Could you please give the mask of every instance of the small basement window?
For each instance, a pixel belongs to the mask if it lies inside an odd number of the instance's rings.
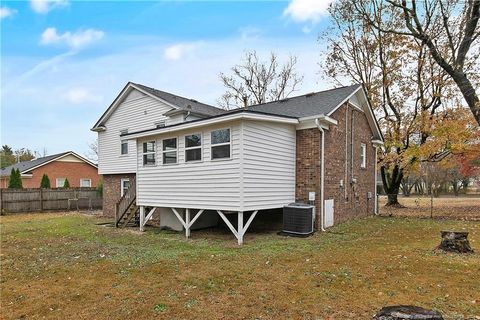
[[[185,136],[185,160],[186,162],[195,161],[201,161],[202,159],[202,149],[201,134],[191,134],[193,135],[189,135]]]
[[[122,198],[123,196],[130,186],[130,182],[128,178],[122,178],[121,181],[121,187],[120,185],[121,189],[119,190],[121,190],[121,194]]]
[[[155,141],[149,141],[143,143],[143,165],[155,165]]]
[[[362,143],[360,146],[360,158],[361,168],[366,168],[366,161],[367,163],[366,155],[366,144]]]
[[[169,139],[164,139],[162,142],[163,164],[173,164],[177,163],[177,138],[171,138]]]
[[[91,179],[80,179],[80,187],[91,187]]]
[[[230,151],[231,147],[230,140],[231,142],[230,135],[230,129],[222,129],[220,130],[216,130],[211,132],[211,159],[213,160],[217,159],[230,158]]]

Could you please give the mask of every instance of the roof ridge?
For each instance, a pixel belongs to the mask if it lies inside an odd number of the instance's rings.
[[[138,83],[130,82],[131,84],[136,85],[142,87],[148,88],[148,89],[160,92],[164,94],[167,94],[172,96],[177,97],[194,102],[195,103],[201,104],[206,106],[211,107],[222,110],[224,110],[220,108],[203,102],[201,102],[194,98],[190,98],[173,93],[157,89],[157,88],[152,87],[142,84]]]
[[[290,100],[291,99],[299,98],[304,97],[311,96],[315,95],[319,93],[323,93],[331,91],[336,90],[353,87],[356,86],[361,86],[361,84],[353,84],[353,85],[338,87],[320,91],[316,91],[307,93],[301,95],[289,97],[280,100],[268,101],[268,102],[251,105],[250,105],[246,108],[261,106],[272,103],[276,103]]]

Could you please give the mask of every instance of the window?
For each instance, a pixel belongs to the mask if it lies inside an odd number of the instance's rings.
[[[211,131],[211,159],[213,160],[215,159],[230,158],[230,129],[223,129],[219,130]]]
[[[143,165],[155,165],[155,141],[151,141],[147,142],[144,142],[143,145]]]
[[[124,178],[122,179],[121,180],[121,194],[122,198],[123,196],[128,189],[130,185],[130,182],[128,178]]]
[[[166,126],[166,121],[164,120],[160,120],[162,121],[155,122],[155,127],[157,128],[161,128]]]
[[[80,187],[91,187],[91,179],[80,179]]]
[[[362,143],[360,146],[360,154],[361,168],[366,168],[366,145]]]
[[[163,148],[162,146],[163,160],[163,164],[173,164],[177,163],[177,138],[172,138],[168,139],[164,139],[162,142]]]
[[[125,155],[128,154],[128,141],[126,140],[122,140],[121,143],[121,155]]]
[[[65,183],[66,178],[56,178],[56,187],[59,188],[63,188]]]
[[[128,140],[121,140],[121,155],[129,154],[128,153]],[[124,130],[120,130],[120,136],[121,136],[128,133],[128,129],[122,129]]]
[[[185,160],[186,162],[193,161],[201,161],[202,159],[201,135],[202,134],[193,134],[191,135],[185,136]]]

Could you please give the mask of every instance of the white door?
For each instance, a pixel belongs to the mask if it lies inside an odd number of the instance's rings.
[[[325,220],[324,225],[326,228],[334,225],[334,199],[324,200],[325,209],[325,213],[324,211],[325,216]]]

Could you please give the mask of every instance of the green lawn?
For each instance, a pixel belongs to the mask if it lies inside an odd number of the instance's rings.
[[[369,218],[347,223],[305,239],[280,237],[275,232],[252,235],[247,233],[245,246],[238,247],[232,235],[192,231],[193,240],[185,240],[183,234],[148,229],[145,233],[99,226],[100,219],[79,214],[26,214],[0,217],[1,237],[1,317],[5,319],[27,318],[88,319],[158,318],[177,319],[368,319],[383,306],[394,304],[413,304],[439,310],[449,319],[462,319],[480,315],[480,255],[435,254],[432,249],[439,243],[440,229],[468,230],[472,248],[480,252],[480,222],[405,218]]]

